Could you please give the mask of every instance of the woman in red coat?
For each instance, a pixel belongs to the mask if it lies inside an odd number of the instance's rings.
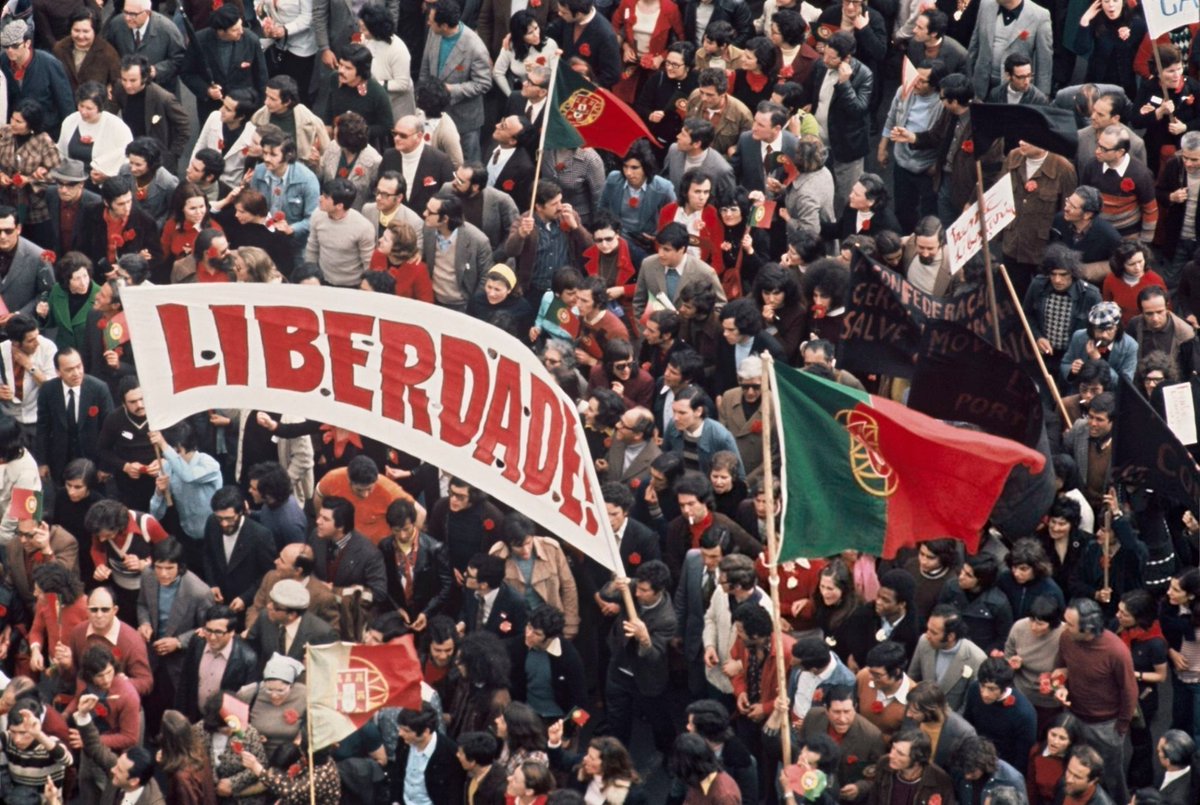
[[[622,61],[622,76],[612,90],[622,101],[632,104],[646,78],[658,70],[665,58],[668,46],[674,41],[684,38],[684,28],[679,8],[673,0],[622,0],[611,21],[621,45]]]
[[[418,259],[416,232],[407,224],[394,217],[380,238],[370,264],[370,271],[387,271],[395,281],[395,292],[397,296],[433,303],[433,291],[429,272],[425,264]]]
[[[658,226],[659,230],[673,222],[681,223],[689,230],[689,252],[712,267],[718,249],[724,240],[724,228],[716,207],[710,203],[713,193],[713,179],[699,169],[694,169],[685,173],[680,182],[683,198],[682,202],[672,202],[664,206],[660,212]]]
[[[30,667],[33,672],[40,673],[47,667],[46,657],[53,658],[56,647],[75,626],[87,620],[88,614],[82,583],[78,577],[56,561],[34,567],[32,574],[36,601],[33,622],[28,638],[30,646]]]
[[[622,320],[634,339],[639,338],[637,324],[634,319],[632,301],[636,287],[637,273],[628,241],[620,235],[620,222],[609,213],[602,210],[595,214],[593,221],[593,245],[583,252],[585,273],[589,276],[598,277],[604,281],[608,287],[607,295],[609,300],[619,302],[625,314]]]

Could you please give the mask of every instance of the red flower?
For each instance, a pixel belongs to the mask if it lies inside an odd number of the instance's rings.
[[[1023,30],[1018,34],[1018,39],[1025,41],[1029,39],[1030,34],[1028,30]]]
[[[284,712],[283,716],[286,723],[290,725],[295,725],[299,720],[299,713],[294,709],[289,708]]]
[[[138,200],[145,200],[148,194],[146,188],[142,187],[138,187],[136,191],[136,196]]]
[[[299,763],[295,763],[288,767],[287,772],[287,776],[292,779],[296,778],[301,772],[301,767]]]
[[[630,564],[636,566],[641,564],[642,558],[638,552],[634,552],[630,554],[630,555],[628,560]]]
[[[279,210],[272,214],[271,219],[274,222],[280,222],[285,220],[286,216],[283,211]]]
[[[871,712],[878,714],[883,713],[884,707],[883,703],[878,700],[874,700],[871,705]]]
[[[750,424],[750,432],[757,434],[761,434],[763,430],[763,424],[761,420],[756,420]]]
[[[871,227],[871,219],[866,219],[861,223],[860,231],[864,232],[868,232]]]
[[[211,8],[214,12],[223,6],[223,0],[212,0]]]
[[[635,489],[639,488],[642,482],[640,478],[636,477],[632,479],[629,484],[631,489]]]
[[[339,178],[346,178],[349,174],[348,168],[342,167],[344,168],[339,168],[337,174]]]
[[[787,65],[780,69],[778,76],[782,79],[788,79],[794,76],[794,69],[792,65]]]
[[[631,197],[628,202],[629,207],[635,209],[639,206],[641,200],[637,197]]]
[[[828,310],[827,306],[821,305],[813,305],[811,308],[811,314],[814,319],[823,319],[827,314]]]
[[[486,518],[482,524],[485,531],[491,531],[495,529],[495,522],[490,518]]]
[[[513,190],[515,186],[515,182],[511,179],[508,179],[503,182],[501,186],[503,190],[507,192]]]
[[[940,794],[935,793],[930,796],[925,805],[942,805],[942,799]]]
[[[848,765],[856,765],[860,759],[855,755],[851,754],[851,755],[846,756],[845,760]]]
[[[57,257],[54,251],[50,250],[44,250],[41,254],[42,261],[49,263],[53,265],[57,262]]]
[[[99,411],[98,406],[93,405],[88,408],[87,413],[89,417],[94,417],[98,416]]]
[[[824,690],[818,687],[814,692],[811,700],[814,704],[822,702],[824,697]]]
[[[607,448],[611,447],[612,440],[611,437],[606,437],[603,443],[604,447]]]
[[[365,96],[367,94],[368,88],[366,81],[361,82],[357,88],[357,93],[361,96]],[[462,69],[461,67],[458,69]]]
[[[277,197],[282,196],[282,187],[275,187],[273,190],[273,194]]]
[[[1013,707],[1016,702],[1015,696],[1010,693],[1003,701],[1003,707]]]
[[[81,144],[90,145],[94,143],[94,139],[88,135],[81,135],[80,140]]]
[[[541,7],[542,3],[542,0],[530,0],[529,5],[530,7],[537,8]]]
[[[94,710],[95,715],[101,718],[107,718],[109,713],[108,709],[104,703],[99,703],[95,705]]]
[[[1129,193],[1135,189],[1135,183],[1131,177],[1125,177],[1120,184],[1120,188],[1122,192]]]
[[[591,49],[589,44],[585,42],[579,48],[579,53],[586,58],[591,56]]]
[[[352,33],[351,38],[351,43],[361,43],[362,39],[361,32],[357,32]]]
[[[223,138],[219,138],[217,142],[217,150],[222,151],[224,150],[224,142]]]
[[[431,134],[427,132],[428,133],[425,133],[423,138],[425,142],[431,142]]]
[[[460,64],[455,67],[456,72],[457,71],[465,71],[465,66],[461,64]]]
[[[423,186],[428,187],[435,185],[436,181],[432,176],[426,176],[423,181]]]
[[[961,148],[963,152],[969,155],[973,154],[975,149],[974,144],[972,139],[968,139],[963,141]]]
[[[513,628],[511,622],[507,620],[503,620],[499,625],[499,631],[506,634],[510,632]]]
[[[353,171],[354,175],[360,177],[364,175],[364,169],[360,166],[356,166]]]
[[[113,235],[110,239],[110,246],[114,249],[119,249],[124,243],[123,238],[119,235]]]
[[[231,749],[234,753],[240,755],[244,750],[244,744],[239,740],[234,740],[230,742]]]
[[[1050,695],[1053,690],[1053,685],[1051,681],[1049,673],[1044,673],[1039,676],[1039,692],[1043,695]]]
[[[115,659],[120,660],[122,656],[121,650],[117,647],[112,648],[112,654]]]
[[[559,162],[555,164],[555,169],[560,172],[566,168],[565,162]]]
[[[249,150],[248,146],[242,148],[240,152],[243,157],[248,155]]]
[[[17,173],[12,176],[12,182],[13,186],[18,187],[22,187],[26,182],[24,175]]]
[[[1025,183],[1024,188],[1027,193],[1032,193],[1036,191],[1038,187],[1037,181],[1030,180]]]
[[[544,66],[546,64],[546,60],[545,56],[539,56],[535,59],[535,63],[540,66]]]
[[[125,243],[129,243],[133,241],[136,237],[136,232],[130,228],[129,230],[125,230],[122,234],[123,239]]]

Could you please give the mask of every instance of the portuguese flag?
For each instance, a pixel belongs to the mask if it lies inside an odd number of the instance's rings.
[[[1014,441],[974,431],[957,428],[892,402],[772,361],[771,383],[776,392],[775,418],[781,443],[783,502],[780,560],[824,557],[849,548],[891,559],[899,549],[926,540],[950,537],[962,540],[971,554],[977,551],[980,533],[1012,469],[1020,464],[1037,473],[1045,465],[1043,455]]]
[[[543,149],[574,149],[585,145],[609,151],[623,158],[634,141],[646,137],[654,144],[655,139],[636,112],[610,92],[591,83],[578,73],[564,66],[560,59],[554,85],[554,93],[547,110]]]
[[[14,488],[11,496],[8,517],[15,520],[33,520],[40,523],[43,515],[43,493],[39,490]]]
[[[422,673],[412,636],[408,635],[393,643],[369,646],[342,642],[333,644],[308,646],[306,676],[309,695],[309,716],[312,720],[312,747],[317,750],[342,740],[365,724],[374,712],[386,706],[420,710]]]
[[[130,340],[125,313],[121,312],[108,321],[103,332],[103,338],[106,350],[114,350]]]

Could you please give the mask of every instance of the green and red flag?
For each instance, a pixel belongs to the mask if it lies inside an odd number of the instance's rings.
[[[408,635],[393,643],[369,646],[342,642],[333,644],[308,646],[306,679],[309,691],[309,716],[311,720],[313,749],[317,750],[342,740],[364,725],[377,710],[386,707],[400,707],[416,710],[421,708],[421,668],[412,636]]]
[[[228,693],[224,693],[219,713],[221,719],[230,729],[234,734],[241,734],[249,723],[249,705]]]
[[[43,512],[43,496],[40,490],[13,488],[10,502],[10,507],[7,514],[8,517],[17,520],[33,520],[41,523]]]
[[[1039,472],[1046,461],[1042,454],[1013,441],[975,431],[957,428],[892,402],[772,361],[772,381],[782,458],[783,512],[780,559],[825,557],[849,548],[891,559],[899,549],[927,540],[950,537],[963,541],[969,553],[975,553],[982,530],[1014,466],[1022,465]]]
[[[128,342],[130,338],[125,313],[121,312],[110,319],[104,327],[103,334],[106,350],[113,350]]]
[[[546,320],[555,322],[558,326],[573,338],[578,338],[581,328],[581,322],[578,316],[571,307],[563,302],[558,296],[553,296],[545,314]]]
[[[544,144],[545,149],[574,149],[585,145],[609,151],[623,158],[634,141],[645,137],[653,143],[657,141],[636,112],[606,89],[596,86],[575,71],[564,67],[560,59],[552,97],[548,106]]]

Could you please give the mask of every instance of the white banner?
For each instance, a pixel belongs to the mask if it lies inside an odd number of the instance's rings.
[[[152,429],[162,429],[194,413],[216,408],[269,410],[338,425],[424,459],[503,500],[612,571],[624,574],[576,407],[533,354],[525,345],[495,328],[466,315],[403,298],[348,289],[239,283],[220,285],[130,287],[121,292]]]
[[[951,274],[956,274],[971,257],[980,250],[982,243],[978,212],[978,201],[969,206],[947,231],[947,247],[950,251]],[[996,236],[1010,223],[1014,220],[1016,215],[1011,176],[1005,173],[985,194],[987,232],[989,241]]]
[[[1143,0],[1142,6],[1149,36],[1154,39],[1164,34],[1192,23],[1200,22],[1200,0]]]

